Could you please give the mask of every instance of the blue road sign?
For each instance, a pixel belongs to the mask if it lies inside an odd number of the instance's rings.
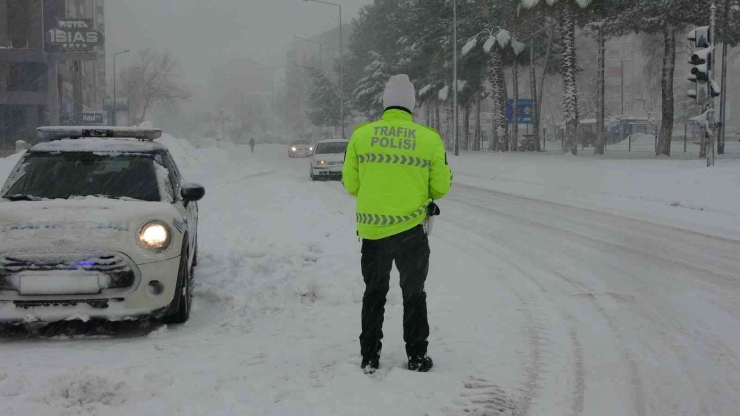
[[[524,99],[520,98],[518,101],[519,107],[519,124],[533,124],[533,116],[534,112],[532,99]],[[513,109],[514,99],[508,99],[507,104],[507,115],[508,123],[511,124],[513,117]]]

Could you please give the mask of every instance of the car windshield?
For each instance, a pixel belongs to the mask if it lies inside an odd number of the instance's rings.
[[[31,200],[39,198],[50,199],[67,199],[78,196],[95,196],[119,199],[124,198],[148,201],[161,201],[153,155],[145,154],[114,154],[106,155],[77,152],[63,152],[61,153],[31,153],[21,161],[20,167],[9,179],[3,198],[18,200]]]
[[[331,143],[321,143],[317,145],[315,153],[318,154],[336,154],[345,153],[347,148],[347,143],[339,142],[335,142]]]
[[[304,145],[308,146],[309,144],[309,142],[308,141],[300,140],[292,143],[293,146],[300,145]]]

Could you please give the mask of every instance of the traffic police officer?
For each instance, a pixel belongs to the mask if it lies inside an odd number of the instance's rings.
[[[409,370],[425,372],[432,368],[433,363],[427,352],[429,329],[425,291],[424,287],[429,268],[430,247],[423,225],[431,207],[437,209],[433,201],[443,198],[450,190],[453,175],[447,163],[445,149],[439,134],[430,128],[414,123],[412,114],[416,101],[415,90],[407,75],[392,76],[385,87],[383,103],[385,110],[381,120],[359,126],[351,137],[345,157],[342,182],[349,193],[357,198],[357,231],[362,240],[362,272],[366,287],[363,299],[361,345],[362,367],[367,374],[378,370],[383,334],[384,309],[393,261],[399,271],[404,305],[404,335]]]

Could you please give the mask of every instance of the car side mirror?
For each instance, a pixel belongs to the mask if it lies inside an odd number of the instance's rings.
[[[192,183],[187,183],[182,186],[181,195],[184,201],[186,206],[191,202],[200,201],[205,195],[205,190],[203,186],[198,184]]]

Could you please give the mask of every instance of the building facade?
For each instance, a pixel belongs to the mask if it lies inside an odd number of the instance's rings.
[[[14,148],[16,140],[35,141],[35,128],[42,125],[73,124],[81,119],[80,113],[101,111],[106,89],[104,36],[105,28],[105,9],[104,0],[0,0],[0,150]],[[54,37],[53,31],[59,31],[78,43],[59,43],[60,37]],[[96,32],[89,38],[83,36],[90,32]],[[67,20],[77,22],[67,24]],[[90,43],[95,38],[96,42]]]

